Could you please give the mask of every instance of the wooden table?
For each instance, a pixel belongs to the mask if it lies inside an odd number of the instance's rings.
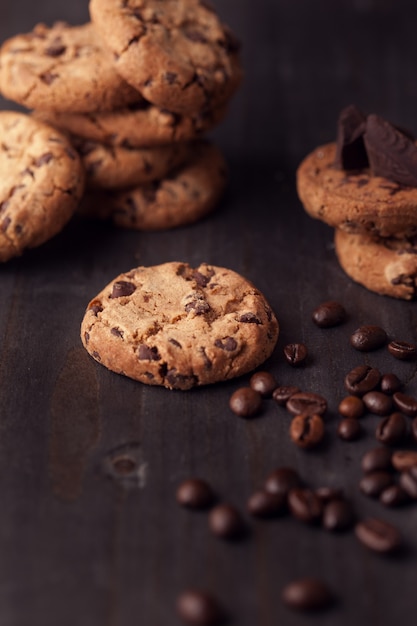
[[[175,626],[178,622],[174,609],[176,597],[187,586],[210,589],[230,610],[233,625],[246,626],[299,626],[310,623],[335,626],[388,626],[416,622],[417,507],[389,510],[359,494],[360,460],[364,451],[375,445],[374,431],[379,418],[368,416],[363,419],[365,434],[357,443],[341,442],[336,435],[338,401],[344,396],[343,377],[353,366],[367,362],[407,380],[407,393],[417,393],[414,364],[398,362],[383,349],[365,356],[349,346],[349,334],[362,323],[380,324],[393,338],[416,342],[416,305],[372,294],[348,279],[335,261],[331,228],[306,216],[295,193],[295,170],[302,157],[317,145],[334,139],[339,109],[352,102],[417,132],[417,7],[409,0],[268,0],[250,1],[217,0],[218,11],[243,40],[246,80],[223,125],[213,134],[230,162],[231,184],[217,212],[201,223],[169,232],[141,233],[118,230],[104,224],[75,220],[48,244],[0,267],[2,303],[0,310],[0,555],[0,624],[4,626]],[[266,366],[281,384],[293,384],[328,397],[327,442],[316,452],[298,451],[288,438],[289,415],[270,400],[259,418],[245,421],[229,412],[228,398],[248,378],[183,393],[148,387],[107,371],[89,357],[79,342],[79,326],[87,302],[117,274],[139,264],[150,265],[175,260],[198,264],[203,261],[232,268],[253,281],[265,294],[280,320],[281,332],[276,351]],[[175,502],[175,488],[184,477],[199,476],[209,480],[221,498],[244,510],[246,500],[274,467],[293,465],[311,486],[341,486],[353,501],[358,518],[373,514],[399,525],[407,547],[397,558],[381,558],[360,546],[351,531],[337,536],[286,517],[272,522],[249,522],[252,531],[245,541],[228,545],[209,535],[206,514],[181,510]],[[55,0],[3,0],[0,10],[0,39],[30,30],[36,22],[62,20],[76,24],[88,19],[87,2]],[[286,582],[308,574],[327,580],[339,599],[331,610],[317,616],[304,617],[283,607],[279,596]],[[320,330],[310,321],[313,308],[328,298],[342,301],[349,312],[349,321],[338,329]],[[127,446],[140,468],[134,482],[123,483],[109,475],[109,459],[120,446]],[[307,367],[295,371],[283,360],[282,347],[292,341],[305,341],[311,357]]]

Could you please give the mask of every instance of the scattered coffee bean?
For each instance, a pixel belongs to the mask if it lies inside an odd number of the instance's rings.
[[[361,543],[372,550],[381,553],[389,553],[395,551],[401,546],[402,540],[401,535],[396,527],[382,520],[375,518],[368,518],[356,524],[355,533]]]
[[[288,497],[288,503],[291,514],[297,519],[306,523],[315,523],[321,518],[323,507],[321,500],[312,490],[297,488],[290,490]]]
[[[381,420],[376,429],[375,435],[377,440],[385,444],[392,445],[400,443],[407,437],[407,423],[403,415],[399,412],[395,412]]]
[[[298,474],[294,469],[287,467],[280,467],[273,471],[267,478],[264,484],[264,488],[268,493],[280,495],[287,497],[290,490],[299,487],[301,484],[301,480]]]
[[[209,514],[209,527],[212,533],[218,537],[225,539],[234,539],[240,537],[244,531],[244,523],[242,517],[237,509],[231,505],[223,503],[214,507]]]
[[[402,385],[401,381],[396,375],[392,373],[388,373],[383,375],[380,381],[380,388],[382,392],[387,394],[392,395],[401,389]]]
[[[361,398],[351,395],[352,396],[347,396],[339,403],[338,410],[341,415],[348,418],[360,418],[364,414],[365,410],[365,406]]]
[[[260,371],[253,374],[250,380],[250,387],[256,391],[261,394],[261,396],[266,398],[271,397],[273,392],[277,386],[274,376],[268,372]]]
[[[394,403],[401,412],[408,416],[413,417],[417,416],[417,399],[401,392],[396,392],[393,396]]]
[[[417,464],[417,451],[411,450],[396,450],[392,455],[392,464],[397,471],[404,471],[409,469]]]
[[[415,466],[401,473],[399,481],[400,485],[404,490],[413,500],[417,500],[417,466]]]
[[[352,441],[356,440],[361,436],[362,432],[362,427],[359,421],[355,418],[345,418],[339,422],[338,426],[337,431],[338,436],[343,440],[348,441]]]
[[[301,414],[293,417],[290,427],[290,436],[292,441],[301,448],[306,449],[310,449],[315,447],[323,440],[324,434],[324,422],[320,415]]]
[[[292,582],[283,589],[282,595],[282,599],[285,605],[292,609],[296,610],[307,611],[323,609],[330,605],[333,600],[332,594],[327,586],[322,582],[313,578],[304,578]]]
[[[403,505],[409,501],[409,497],[402,487],[398,485],[394,484],[384,490],[380,495],[379,499],[381,503],[385,506],[390,507],[395,507]]]
[[[262,397],[260,393],[249,387],[243,387],[236,390],[232,395],[229,401],[229,407],[235,414],[241,417],[253,417],[259,413],[262,405]]]
[[[194,626],[213,626],[224,623],[225,615],[224,611],[215,598],[210,594],[204,591],[194,589],[190,589],[182,593],[177,600],[177,613],[181,620],[186,624]]]
[[[176,494],[176,499],[179,504],[185,507],[193,509],[204,509],[209,507],[213,503],[215,498],[213,490],[207,482],[203,480],[195,478],[191,478],[181,483],[178,488]]]
[[[381,392],[377,391],[370,391],[365,394],[362,399],[365,405],[369,412],[373,414],[383,416],[388,415],[392,411],[393,405],[392,397]]]
[[[324,506],[322,521],[323,526],[326,530],[335,531],[344,530],[350,527],[353,522],[353,512],[350,503],[344,499],[335,499]]]
[[[351,335],[350,340],[351,345],[357,350],[366,352],[375,350],[385,345],[387,340],[387,335],[384,329],[380,327],[372,325],[364,325],[359,328]]]
[[[411,360],[416,358],[417,352],[417,347],[413,344],[402,341],[391,341],[388,345],[388,350],[392,356],[398,359],[403,360]]]
[[[284,355],[288,363],[293,366],[299,366],[305,363],[307,356],[307,350],[306,346],[302,343],[293,343],[287,344],[284,348]]]
[[[270,493],[266,491],[260,490],[253,493],[250,497],[247,503],[247,511],[253,516],[263,518],[268,518],[277,516],[286,510],[286,498],[283,494]]]
[[[377,387],[381,379],[381,375],[378,369],[365,365],[361,365],[352,369],[345,377],[345,387],[350,394],[361,396]]]
[[[364,495],[374,498],[379,497],[382,492],[388,487],[392,485],[394,481],[392,474],[384,471],[375,471],[366,474],[361,480],[359,484],[359,488]]]
[[[339,488],[327,487],[320,487],[315,490],[315,494],[319,497],[323,504],[326,504],[334,500],[339,500],[344,498],[343,494],[343,490]]]
[[[392,453],[389,449],[382,447],[378,447],[370,450],[366,452],[362,458],[361,466],[363,471],[367,473],[378,471],[388,470],[392,469]]]
[[[298,392],[290,397],[286,404],[286,408],[292,415],[309,414],[323,415],[327,409],[327,400],[318,394],[310,392]]]
[[[273,392],[272,396],[275,401],[281,406],[285,406],[291,396],[295,394],[300,392],[299,388],[295,386],[278,386]]]
[[[321,328],[328,328],[340,325],[347,319],[346,311],[342,304],[336,301],[328,301],[321,304],[313,311],[312,318],[316,325]]]

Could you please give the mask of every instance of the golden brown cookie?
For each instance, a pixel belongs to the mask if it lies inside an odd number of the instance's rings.
[[[417,188],[401,185],[378,176],[373,176],[365,169],[358,172],[347,172],[334,167],[336,145],[332,143],[318,148],[304,159],[297,171],[297,189],[299,197],[310,216],[349,233],[360,233],[386,237],[393,236],[399,237],[410,236],[417,232]]]
[[[74,213],[84,189],[84,169],[77,153],[64,136],[54,129],[30,117],[20,113],[2,111],[0,115],[0,244],[0,262],[22,254],[25,249],[38,246],[60,231]]]
[[[185,390],[195,386],[209,384],[233,378],[254,369],[271,355],[277,340],[279,327],[275,316],[263,295],[247,280],[231,270],[204,264],[194,269],[185,263],[173,262],[151,267],[139,267],[119,276],[103,289],[88,305],[81,327],[82,342],[91,356],[100,363],[111,370],[147,384]]]
[[[124,106],[141,99],[140,94],[120,77],[114,68],[113,56],[105,46],[91,23],[75,27],[59,22],[49,28],[43,24],[37,25],[31,33],[18,35],[6,41],[0,49],[0,91],[4,96],[29,108],[36,108],[64,112],[87,112],[108,110]]]
[[[335,248],[338,259],[342,268],[352,279],[374,292],[380,294],[408,300],[415,299],[417,291],[417,241],[412,239],[397,239],[393,238],[375,239],[367,235],[359,234],[352,234],[336,229],[335,238]]]

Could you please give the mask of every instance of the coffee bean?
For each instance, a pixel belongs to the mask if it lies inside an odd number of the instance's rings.
[[[214,493],[209,484],[203,480],[195,478],[191,478],[181,483],[178,488],[176,494],[176,499],[179,504],[185,507],[193,509],[201,509],[208,508],[213,503],[215,498]]]
[[[338,436],[343,440],[348,441],[354,441],[358,439],[362,433],[362,427],[359,421],[355,418],[345,418],[339,422],[338,426],[337,431]]]
[[[210,594],[204,591],[195,589],[190,589],[182,593],[177,600],[177,614],[184,623],[194,626],[213,626],[224,623],[225,615],[224,611],[215,598]]]
[[[381,375],[378,369],[365,365],[361,365],[354,368],[346,375],[344,383],[345,383],[345,387],[350,394],[361,396],[377,387],[381,379]]]
[[[396,392],[393,396],[394,403],[401,412],[408,416],[413,417],[417,416],[417,401],[415,398],[405,394],[401,392]]]
[[[373,325],[364,325],[359,328],[351,335],[350,340],[351,345],[357,350],[365,352],[372,351],[384,346],[387,340],[387,335],[384,329]]]
[[[409,497],[402,487],[398,485],[394,484],[384,490],[380,495],[379,499],[381,503],[385,506],[390,507],[395,507],[403,505],[409,501]]]
[[[247,503],[247,509],[250,514],[256,517],[265,518],[275,517],[286,510],[286,496],[279,494],[267,493],[269,492],[261,490],[253,493],[250,497]]]
[[[417,465],[417,451],[411,450],[396,450],[392,455],[392,464],[397,471],[402,471],[407,470],[416,465]]]
[[[323,507],[321,500],[312,490],[297,488],[290,490],[288,497],[288,503],[291,514],[297,519],[306,523],[315,523],[321,518]]]
[[[407,434],[407,424],[403,415],[399,412],[395,412],[380,421],[377,427],[375,435],[377,440],[383,443],[390,445],[401,443],[405,438]]]
[[[273,471],[267,478],[264,484],[264,488],[268,493],[280,495],[284,496],[286,498],[291,489],[299,487],[301,484],[301,480],[298,474],[294,469],[287,467],[280,467]]]
[[[366,473],[369,473],[381,470],[388,470],[392,469],[392,453],[389,449],[381,447],[377,447],[367,451],[362,458],[361,466],[363,471]]]
[[[315,489],[315,493],[320,499],[323,504],[326,504],[333,500],[339,500],[344,498],[343,494],[343,490],[339,488],[327,487],[320,487]]]
[[[394,480],[392,474],[384,471],[375,471],[366,474],[361,480],[359,484],[359,488],[364,495],[375,498],[379,496],[385,489],[393,484]]]
[[[381,553],[389,553],[398,549],[402,542],[401,534],[396,527],[382,520],[375,518],[368,518],[356,524],[355,533],[361,543],[372,550]]]
[[[208,521],[211,532],[219,538],[228,539],[232,539],[240,537],[244,531],[244,522],[238,510],[230,504],[223,503],[214,507],[210,512]]]
[[[250,380],[250,387],[256,391],[261,394],[262,397],[271,397],[273,392],[277,386],[274,376],[268,372],[260,371],[253,374]]]
[[[393,405],[392,397],[378,391],[370,391],[365,394],[362,399],[368,411],[374,414],[382,416],[388,415],[392,411]]]
[[[347,396],[339,403],[338,410],[341,415],[348,418],[360,418],[364,414],[365,410],[365,406],[363,402],[359,397],[351,395],[352,396]]]
[[[293,394],[286,403],[286,408],[292,415],[309,414],[323,415],[327,409],[327,400],[318,394],[310,392],[298,392],[300,393]]]
[[[312,318],[316,325],[321,328],[328,328],[340,325],[347,319],[346,311],[342,304],[336,301],[328,301],[321,304],[313,311]]]
[[[304,578],[292,582],[283,589],[282,595],[282,599],[285,605],[292,609],[297,610],[306,611],[317,610],[325,608],[331,604],[333,600],[332,594],[327,586],[322,582],[313,578]]]
[[[306,449],[310,449],[316,447],[322,440],[324,436],[324,422],[320,415],[301,414],[294,417],[290,426],[290,436],[292,441],[301,448]]]
[[[284,347],[284,355],[288,363],[293,366],[298,366],[303,365],[307,357],[307,349],[305,345],[301,343],[292,343],[288,344]]]
[[[250,387],[243,387],[236,390],[232,395],[229,401],[229,407],[235,414],[241,417],[253,417],[259,413],[262,405],[262,395]]]
[[[388,350],[392,356],[398,359],[403,360],[411,360],[416,358],[417,352],[417,347],[413,344],[402,341],[391,341],[388,345]]]
[[[324,508],[322,522],[323,526],[326,530],[335,531],[344,530],[350,527],[353,521],[353,512],[350,503],[344,499],[337,499],[326,504]]]
[[[401,389],[402,384],[399,378],[393,373],[384,374],[381,379],[380,384],[380,388],[382,392],[387,394],[392,395]]]
[[[275,401],[281,406],[285,406],[290,397],[295,394],[300,392],[299,388],[295,386],[278,386],[273,392],[272,396]]]
[[[407,470],[402,472],[400,476],[399,483],[404,490],[412,499],[417,500],[417,465]]]

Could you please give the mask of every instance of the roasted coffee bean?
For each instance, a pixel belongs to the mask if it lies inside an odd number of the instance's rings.
[[[387,340],[387,335],[384,329],[380,327],[372,325],[364,325],[359,328],[351,335],[350,340],[351,345],[357,350],[366,352],[375,350],[385,345]]]
[[[338,436],[343,440],[348,441],[352,441],[356,440],[361,436],[362,432],[362,427],[359,421],[355,418],[345,418],[339,422],[338,426],[337,431]]]
[[[390,507],[395,507],[403,505],[409,501],[409,497],[408,495],[401,486],[394,484],[384,490],[380,495],[379,499],[381,503],[385,506]]]
[[[360,489],[363,494],[369,497],[375,498],[379,496],[385,489],[393,484],[394,480],[392,474],[384,471],[374,471],[366,474],[361,480],[359,484]]]
[[[323,415],[327,409],[327,400],[318,394],[310,392],[298,392],[300,393],[293,394],[286,403],[286,408],[292,415],[309,414]]]
[[[403,415],[399,412],[395,412],[381,420],[376,429],[375,435],[377,440],[383,443],[390,445],[401,443],[407,435],[407,423]]]
[[[268,372],[260,371],[253,374],[250,380],[250,387],[256,391],[261,394],[262,397],[271,397],[273,392],[277,386],[274,376]]]
[[[336,301],[328,301],[321,304],[313,311],[312,318],[316,325],[321,328],[328,328],[340,325],[346,320],[346,311],[342,304]]]
[[[322,582],[313,578],[304,578],[292,582],[283,589],[282,595],[282,599],[285,605],[294,610],[307,611],[323,609],[330,605],[333,600],[332,594],[328,587]]]
[[[290,490],[288,497],[288,503],[291,514],[297,519],[306,523],[315,523],[321,518],[323,507],[321,500],[312,490],[297,488]]]
[[[393,396],[394,403],[401,412],[410,417],[414,417],[417,416],[417,399],[411,396],[405,394],[401,392],[396,392]]]
[[[365,365],[360,365],[351,370],[345,377],[345,387],[350,394],[361,396],[377,387],[381,379],[381,375],[378,369]]]
[[[181,483],[178,488],[176,494],[176,499],[179,504],[185,507],[193,509],[204,509],[209,507],[213,503],[215,498],[213,490],[207,482],[203,480],[195,478],[191,478]]]
[[[285,406],[290,397],[295,394],[300,392],[299,388],[295,386],[278,386],[273,392],[272,397],[280,406]]]
[[[262,395],[250,387],[243,387],[236,390],[232,395],[229,401],[229,407],[238,416],[246,418],[255,416],[259,413],[262,405]]]
[[[417,465],[407,470],[402,472],[400,476],[399,483],[404,490],[412,499],[417,500]]]
[[[380,381],[380,388],[382,392],[387,394],[392,395],[401,389],[402,385],[401,381],[396,375],[392,373],[388,373],[383,375]]]
[[[226,616],[223,609],[212,595],[204,591],[195,589],[190,589],[182,593],[177,600],[177,611],[178,615],[183,622],[192,626],[214,626],[219,624],[223,624]]]
[[[361,398],[351,395],[352,396],[347,396],[339,403],[338,410],[341,415],[348,418],[360,418],[364,414],[365,410],[365,406]]]
[[[344,499],[335,499],[324,506],[322,521],[323,526],[326,530],[335,531],[344,530],[350,527],[353,522],[353,512],[350,503]]]
[[[412,420],[411,429],[411,433],[413,438],[416,443],[417,441],[417,417]]]
[[[371,472],[388,470],[392,469],[392,453],[389,449],[382,447],[378,447],[367,451],[362,458],[361,466],[363,471],[366,473],[371,473]]]
[[[343,494],[343,490],[339,488],[327,487],[320,487],[315,490],[315,494],[319,497],[323,504],[326,504],[334,500],[339,500],[344,498]]]
[[[299,487],[301,484],[301,480],[298,474],[294,469],[287,467],[280,467],[273,471],[267,478],[264,484],[264,488],[268,493],[280,495],[284,496],[286,498],[291,489]]]
[[[212,533],[217,536],[224,539],[232,539],[240,537],[244,532],[244,523],[241,515],[235,507],[226,503],[222,503],[214,507],[209,514],[209,527]]]
[[[388,415],[392,411],[393,405],[392,397],[378,391],[370,391],[365,394],[362,399],[365,405],[369,412],[376,415],[383,416]]]
[[[286,499],[285,495],[270,493],[264,490],[260,490],[253,493],[248,500],[247,507],[248,512],[253,516],[263,518],[275,517],[286,510]]]
[[[398,359],[403,360],[411,360],[416,358],[417,352],[417,347],[413,344],[402,341],[391,341],[388,345],[388,350],[392,356]]]
[[[293,343],[287,344],[284,348],[284,355],[288,363],[293,366],[299,366],[305,363],[308,354],[306,346],[302,343]]]
[[[409,469],[417,465],[417,451],[411,450],[396,450],[392,455],[392,464],[397,471],[404,471]]]
[[[367,518],[357,524],[355,528],[355,534],[361,543],[372,550],[381,553],[389,553],[395,551],[401,546],[402,540],[401,535],[396,527],[382,520],[375,518]]]
[[[290,436],[292,441],[301,448],[306,449],[310,449],[316,447],[322,440],[324,436],[324,422],[320,415],[301,414],[293,417],[290,427]]]

